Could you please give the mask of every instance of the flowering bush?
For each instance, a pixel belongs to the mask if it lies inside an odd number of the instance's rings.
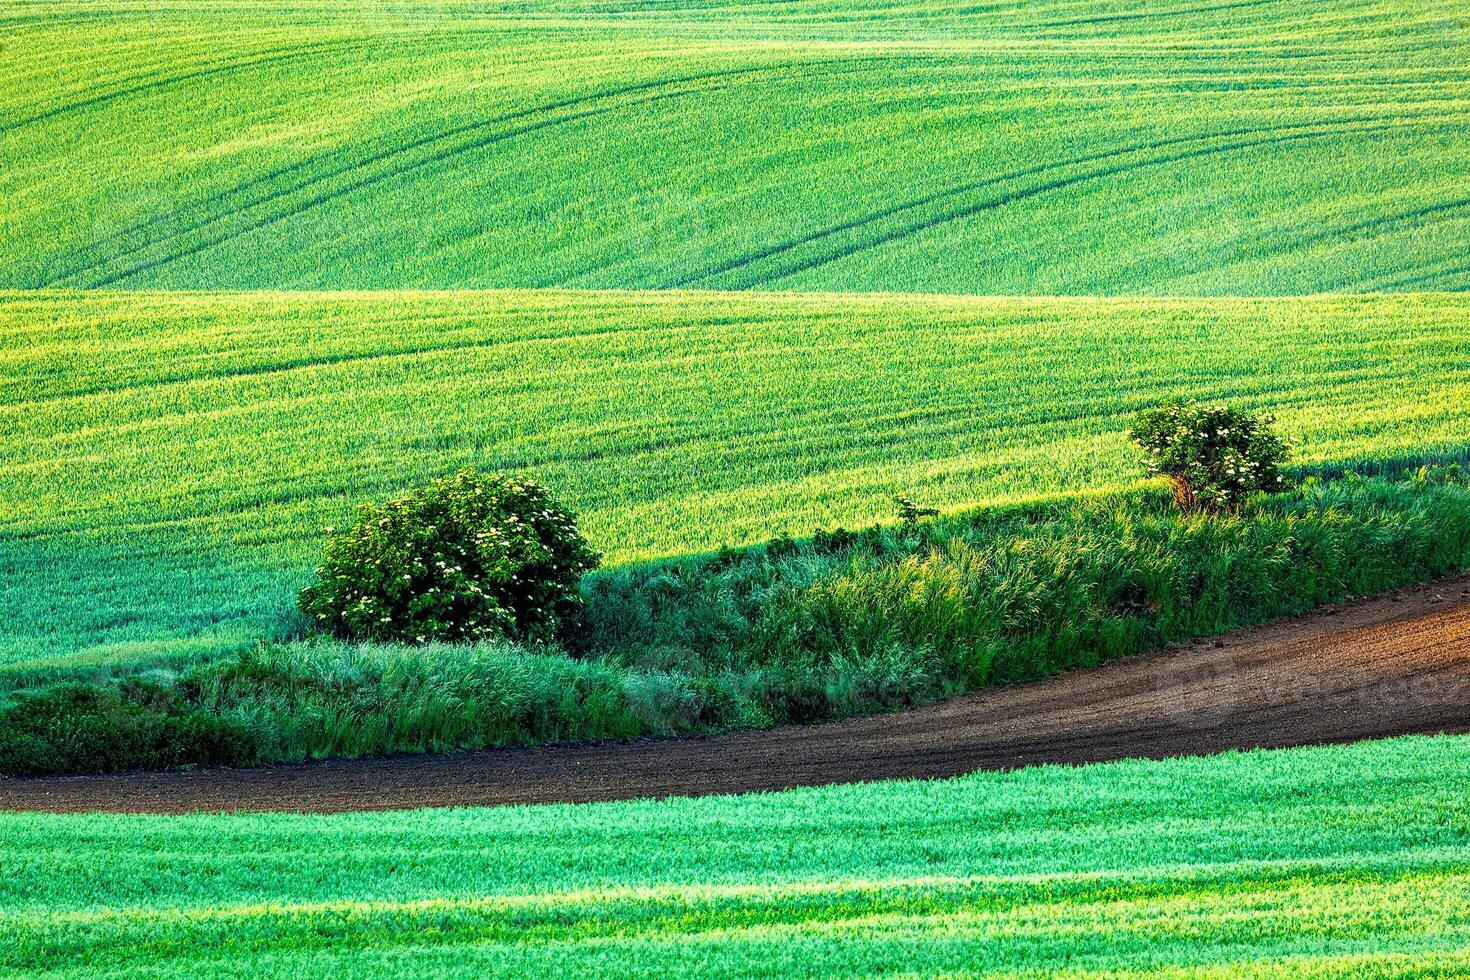
[[[352,639],[415,642],[508,638],[532,642],[550,640],[580,600],[580,576],[597,565],[600,557],[578,532],[573,515],[562,509],[544,488],[527,479],[464,471],[379,506],[365,505],[349,531],[330,529],[318,580],[300,592],[300,609],[319,626]]]
[[[1237,508],[1254,491],[1279,489],[1283,481],[1278,469],[1288,456],[1287,444],[1270,430],[1276,419],[1266,414],[1257,415],[1223,406],[1204,406],[1190,400],[1138,413],[1128,435],[1145,450],[1144,462],[1151,473],[1165,475],[1172,480],[1176,502],[1184,510],[1216,510]]]

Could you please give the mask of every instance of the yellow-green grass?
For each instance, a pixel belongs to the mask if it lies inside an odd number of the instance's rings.
[[[1453,976],[1470,968],[1470,739],[1439,737],[1193,759],[1027,770],[938,782],[884,783],[701,800],[350,815],[0,816],[0,969],[46,976],[815,976],[890,975],[1107,976]]]
[[[1452,294],[1278,299],[1002,299],[880,296],[509,291],[501,292],[288,295],[18,292],[0,297],[0,661],[13,667],[136,661],[244,644],[279,630],[319,553],[323,527],[349,522],[355,507],[464,466],[535,473],[583,515],[583,528],[614,564],[892,517],[895,492],[944,508],[1136,485],[1143,473],[1124,433],[1131,412],[1179,394],[1276,410],[1303,466],[1325,468],[1427,460],[1464,454],[1470,385],[1470,300]]]
[[[445,3],[59,3],[34,0],[0,5],[0,286],[109,286],[166,288],[671,287],[885,290],[985,294],[1258,294],[1470,287],[1464,243],[1470,219],[1470,18],[1461,0],[1067,0],[969,5],[929,0],[625,5],[536,1],[498,8]]]

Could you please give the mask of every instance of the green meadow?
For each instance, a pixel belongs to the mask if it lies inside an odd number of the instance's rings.
[[[739,797],[569,806],[342,815],[0,816],[0,969],[30,976],[734,976],[927,975],[984,976],[1449,977],[1470,970],[1470,739],[1441,737],[1191,759],[982,774],[949,781],[858,785]]]
[[[0,490],[0,663],[14,667],[138,662],[235,648],[281,631],[320,551],[324,527],[350,522],[355,506],[466,465],[531,472],[559,490],[612,564],[892,518],[895,492],[946,508],[1136,486],[1143,475],[1124,433],[1131,412],[1181,393],[1276,409],[1304,471],[1396,467],[1464,455],[1470,386],[1470,303],[1455,295],[1266,299],[998,299],[878,296],[508,291],[410,294],[9,293],[0,298],[0,450],[8,468]]]
[[[937,551],[902,556],[890,540],[958,527],[989,551],[965,565],[980,590],[990,558],[1055,590],[1082,617],[1034,617],[1038,666],[913,687],[915,699],[1096,661],[1100,635],[1120,654],[1438,571],[1463,551],[1464,482],[1314,482],[1229,520],[1165,518],[1124,432],[1133,412],[1180,395],[1275,412],[1294,443],[1292,476],[1405,472],[1470,453],[1470,17],[1462,0],[650,0],[525,0],[504,4],[346,0],[0,0],[0,698],[15,748],[68,745],[84,768],[145,730],[146,710],[190,709],[285,734],[245,760],[675,730],[638,709],[708,667],[679,644],[715,623],[740,657],[758,661],[765,584],[829,573],[902,605],[903,571],[957,577]],[[1470,738],[1446,737],[707,799],[350,815],[0,816],[0,973],[30,976],[670,975],[1451,976],[1470,974]],[[303,628],[293,606],[329,527],[346,525],[358,505],[468,466],[533,474],[567,502],[611,568],[591,583],[590,627],[613,660],[494,648],[370,649],[289,640]],[[1161,590],[1187,561],[1225,571],[1161,626],[1117,609],[1118,569],[1154,569]],[[862,539],[895,562],[858,564],[817,530],[893,521],[896,493],[949,516]],[[527,735],[496,668],[568,710]],[[1005,588],[992,589],[999,614],[950,640],[1016,646]],[[596,718],[575,678],[598,676],[622,692],[626,717]],[[462,696],[481,732],[431,731],[443,692]],[[1283,556],[1281,596],[1248,573]],[[933,654],[929,626],[915,617],[912,660]],[[699,557],[781,535],[780,547]],[[828,715],[898,705],[853,699]],[[853,677],[886,669],[858,656]]]
[[[1470,223],[1470,21],[1460,0],[1260,0],[1201,4],[1184,0],[1052,0],[965,5],[943,0],[642,4],[536,0],[498,7],[455,3],[11,2],[0,6],[0,287],[109,287],[161,289],[670,288],[893,291],[977,294],[1283,294],[1465,288],[1470,278],[1463,246]]]

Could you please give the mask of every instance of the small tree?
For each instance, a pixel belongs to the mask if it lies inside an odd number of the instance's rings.
[[[1144,462],[1150,472],[1171,478],[1176,502],[1184,510],[1217,510],[1238,508],[1252,492],[1278,489],[1284,483],[1278,469],[1288,456],[1287,443],[1270,430],[1276,419],[1268,414],[1254,414],[1223,406],[1203,406],[1194,401],[1177,402],[1138,413],[1128,435],[1145,450]]]
[[[317,581],[300,592],[299,606],[317,625],[351,639],[419,642],[508,638],[531,641],[550,641],[580,600],[580,576],[597,565],[600,557],[578,532],[573,515],[561,508],[543,487],[525,478],[464,471],[378,506],[364,505],[351,530],[330,532]]]
[[[937,508],[919,506],[911,497],[901,494],[894,497],[895,502],[900,520],[909,524],[916,523],[921,517],[937,517],[939,513]]]

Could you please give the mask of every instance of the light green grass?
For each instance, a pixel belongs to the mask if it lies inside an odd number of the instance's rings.
[[[1107,0],[964,5],[938,0],[623,5],[539,0],[502,8],[446,3],[55,3],[31,0],[0,5],[0,286],[111,286],[168,288],[674,287],[882,290],[986,294],[1258,294],[1470,287],[1464,243],[1470,224],[1470,18],[1460,0]]]
[[[328,816],[0,817],[0,969],[60,976],[585,975],[744,976],[980,974],[1094,976],[1178,971],[1216,976],[1451,976],[1470,968],[1470,739],[1414,738],[1345,747],[989,774],[930,783],[885,783],[707,800]]]
[[[583,527],[613,563],[891,517],[895,491],[944,507],[1132,485],[1142,473],[1123,433],[1131,411],[1181,393],[1277,410],[1304,466],[1357,465],[1464,453],[1470,382],[1470,301],[1452,295],[1264,300],[999,300],[958,298],[504,292],[494,293],[345,295],[8,294],[0,302],[0,642],[0,662],[131,661],[235,647],[278,629],[319,553],[323,526],[348,522],[354,507],[466,465],[534,472],[584,514]]]

